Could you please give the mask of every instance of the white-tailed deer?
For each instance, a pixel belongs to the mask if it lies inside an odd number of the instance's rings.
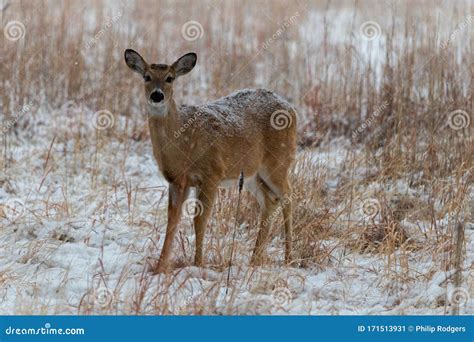
[[[154,156],[161,172],[169,184],[168,220],[165,238],[157,268],[158,273],[170,268],[170,255],[183,204],[191,188],[195,188],[201,211],[194,219],[196,244],[194,264],[201,267],[203,260],[203,241],[207,224],[218,187],[236,183],[242,171],[245,176],[244,186],[257,198],[261,210],[259,230],[252,258],[252,264],[261,264],[265,243],[269,234],[269,224],[274,217],[279,203],[286,202],[282,207],[285,229],[285,261],[290,263],[292,248],[292,222],[291,189],[288,179],[289,170],[295,158],[296,148],[296,112],[288,102],[272,92],[262,89],[242,90],[213,102],[197,106],[177,106],[173,98],[173,84],[175,79],[190,72],[198,60],[195,53],[188,53],[170,65],[162,64],[148,64],[135,50],[127,49],[124,54],[127,66],[143,77],[148,111],[148,121]]]

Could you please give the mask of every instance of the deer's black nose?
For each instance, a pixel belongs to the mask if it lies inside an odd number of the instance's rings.
[[[164,98],[164,94],[160,91],[155,90],[150,94],[150,98],[152,102],[158,103],[162,101]]]

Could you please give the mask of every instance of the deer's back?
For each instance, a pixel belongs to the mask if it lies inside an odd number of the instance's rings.
[[[296,113],[293,107],[284,99],[278,95],[270,91],[263,89],[243,89],[212,102],[197,106],[184,106],[180,107],[181,122],[184,124],[192,122],[192,126],[196,129],[203,130],[217,138],[222,137],[247,137],[250,135],[259,135],[268,130],[275,130],[271,123],[273,113],[277,112],[281,112],[291,116],[290,119],[293,127],[288,127],[289,130],[296,130]]]

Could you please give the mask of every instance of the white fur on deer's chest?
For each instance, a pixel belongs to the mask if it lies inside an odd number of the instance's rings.
[[[166,105],[164,103],[162,104],[152,104],[148,103],[148,115],[155,118],[166,118],[168,113],[168,109]]]

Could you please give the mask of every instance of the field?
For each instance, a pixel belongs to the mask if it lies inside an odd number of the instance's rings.
[[[472,1],[246,1],[190,1],[0,0],[0,113],[2,117],[0,159],[0,314],[83,314],[196,315],[237,314],[345,315],[474,314],[473,89],[474,7]],[[186,52],[196,51],[199,60],[193,71],[175,82],[174,91],[176,102],[196,104],[216,99],[240,88],[267,88],[291,101],[298,113],[298,146],[297,160],[292,170],[295,264],[285,265],[281,217],[274,220],[264,266],[252,267],[249,262],[257,232],[258,203],[244,191],[238,212],[238,189],[220,189],[205,237],[205,267],[193,267],[194,233],[191,218],[183,215],[173,254],[174,270],[168,274],[154,274],[149,267],[159,256],[166,228],[168,188],[152,156],[142,79],[127,68],[122,54],[126,48],[132,48],[156,63],[171,63]]]

